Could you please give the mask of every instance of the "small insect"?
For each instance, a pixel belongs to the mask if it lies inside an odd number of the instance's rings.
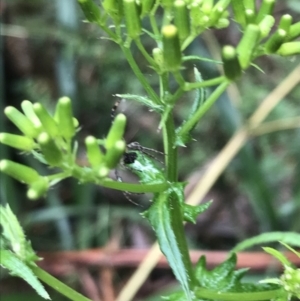
[[[157,183],[165,180],[162,170],[155,166],[151,159],[153,159],[159,162],[163,165],[165,164],[156,158],[151,152],[159,154],[164,155],[162,152],[149,148],[143,146],[137,142],[132,142],[127,145],[127,149],[123,156],[122,163],[121,165],[128,169],[132,172],[138,176],[141,183]],[[111,111],[112,122],[114,120],[116,111],[121,101],[122,100],[118,100],[114,105]],[[118,168],[115,169],[115,175],[118,182],[123,182],[122,178],[119,174]],[[131,194],[138,194],[140,193],[135,193],[123,192],[124,196],[131,202],[137,205],[139,205],[133,202],[129,196]]]

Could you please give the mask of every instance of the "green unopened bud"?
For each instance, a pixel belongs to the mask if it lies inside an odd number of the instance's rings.
[[[61,151],[58,147],[55,142],[50,136],[48,133],[44,132],[38,136],[38,142],[40,146],[45,159],[50,165],[57,166],[61,163],[62,159],[63,156]]]
[[[60,135],[64,137],[66,139],[71,139],[75,134],[75,129],[73,120],[73,116],[71,102],[70,98],[66,97],[61,97],[58,101],[55,114],[57,117],[58,121],[58,125],[60,133]]]
[[[201,8],[204,13],[204,14],[209,15],[210,15],[211,12],[213,7],[214,1],[212,0],[205,0],[203,3]]]
[[[241,64],[242,69],[245,69],[250,65],[253,52],[257,44],[257,42],[260,36],[260,30],[258,26],[253,24],[249,24],[246,28],[243,36],[237,47],[237,52],[239,56],[240,66]]]
[[[275,23],[275,18],[273,16],[269,15],[266,15],[258,25],[260,29],[261,34],[260,35],[260,39],[262,39],[268,36],[272,28]]]
[[[240,76],[242,71],[241,68],[235,48],[231,46],[224,46],[222,50],[222,58],[224,66],[224,72],[226,77],[230,80],[234,80]]]
[[[216,8],[215,6],[211,12],[210,17],[210,24],[213,26],[218,23],[218,21],[222,16],[224,12],[224,8],[220,6],[216,6]]]
[[[224,17],[220,18],[216,24],[215,23],[214,28],[218,29],[227,28],[230,24],[230,20],[229,22],[228,18],[222,18]]]
[[[185,1],[181,0],[177,0],[174,4],[174,16],[175,14],[174,21],[176,26],[178,30],[178,34],[181,41],[181,42],[186,39],[189,35],[190,33],[189,14]]]
[[[123,138],[124,133],[126,125],[126,116],[123,114],[118,114],[114,120],[114,121],[110,129],[106,139],[105,142],[105,148],[108,150],[114,146],[116,142],[122,140]]]
[[[265,45],[265,50],[267,54],[274,53],[278,50],[283,43],[287,35],[287,33],[286,31],[282,29],[278,29],[268,40]]]
[[[231,3],[233,11],[235,21],[241,25],[243,27],[245,27],[246,22],[245,13],[245,9],[244,4],[242,0],[232,0]]]
[[[284,30],[288,33],[290,29],[292,22],[293,19],[291,15],[287,14],[286,14],[282,16],[279,23],[278,28]]]
[[[163,42],[163,52],[165,68],[169,71],[175,71],[179,69],[181,65],[181,54],[180,45],[177,27],[173,25],[167,25],[162,28]]]
[[[289,56],[293,55],[300,54],[300,42],[298,42],[294,41],[296,42],[291,42],[283,43],[279,49],[278,49],[276,53],[282,56]]]
[[[32,200],[36,200],[44,195],[47,191],[49,187],[49,183],[46,177],[39,177],[41,178],[37,181],[31,184],[27,192],[27,197]]]
[[[92,167],[97,167],[104,162],[104,155],[101,151],[96,138],[92,136],[90,136],[85,139],[85,141],[87,152],[87,156],[88,160]]]
[[[36,115],[33,109],[33,105],[30,101],[26,100],[24,100],[21,104],[22,109],[26,117],[33,123],[36,128],[40,130],[42,129],[42,125],[39,119]]]
[[[163,57],[163,50],[159,48],[154,48],[152,52],[152,53],[154,60],[160,68],[161,69],[163,69],[164,62]]]
[[[113,19],[116,24],[119,24],[123,17],[123,5],[122,0],[104,0],[103,3],[103,7],[108,15]]]
[[[103,178],[107,177],[108,173],[109,174],[110,169],[105,166],[101,166],[98,170],[98,171],[97,173],[100,178]]]
[[[256,9],[256,1],[254,0],[243,0],[244,6],[247,11],[248,9],[254,11],[255,13]]]
[[[127,33],[130,38],[134,39],[138,37],[141,33],[141,21],[139,15],[137,4],[135,0],[123,0],[125,18]]]
[[[101,15],[99,7],[91,0],[78,0],[78,2],[87,20],[90,22],[98,23],[101,19]]]
[[[257,23],[261,22],[264,17],[268,15],[272,15],[273,13],[274,6],[275,2],[275,0],[263,0],[260,8],[257,15],[256,19],[256,23]]]
[[[38,117],[43,126],[44,130],[51,136],[54,137],[58,135],[59,131],[57,124],[54,119],[47,111],[42,104],[38,103],[35,103],[33,106],[34,111]]]
[[[17,128],[26,136],[33,138],[37,137],[38,133],[38,131],[34,126],[34,125],[28,118],[15,108],[10,106],[5,108],[4,112],[6,116],[10,119],[12,123],[14,123]]]
[[[24,136],[17,135],[6,133],[0,133],[0,142],[11,147],[16,148],[23,151],[29,151],[29,152],[33,150],[35,146],[34,140],[28,137]]]
[[[116,142],[115,143],[107,152],[105,156],[105,164],[107,168],[112,169],[116,167],[119,162],[125,151],[126,146],[124,141],[122,140]]]
[[[4,173],[10,176],[23,183],[30,184],[31,184],[39,180],[40,176],[37,172],[37,171],[31,168],[21,164],[8,160],[5,159],[0,161],[0,170]]]
[[[300,22],[298,22],[296,23],[291,25],[289,30],[288,35],[286,39],[286,41],[292,41],[300,36]]]
[[[192,33],[197,32],[202,29],[207,25],[209,21],[209,17],[204,14],[204,13],[199,6],[200,5],[196,2],[193,2],[190,6],[190,11],[191,27]]]
[[[141,13],[141,17],[143,17],[149,14],[151,11],[154,5],[155,1],[156,0],[144,0],[142,1],[141,2],[142,8]]]
[[[248,24],[252,24],[255,23],[255,11],[250,9],[247,9],[245,12],[246,23]]]

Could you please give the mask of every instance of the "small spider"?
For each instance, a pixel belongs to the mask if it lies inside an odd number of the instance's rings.
[[[132,142],[127,145],[127,149],[123,156],[122,165],[126,168],[130,170],[134,173],[140,175],[147,171],[147,166],[142,166],[141,163],[147,161],[149,166],[149,160],[145,160],[145,157],[149,157],[159,162],[163,165],[165,164],[156,158],[151,152],[163,155],[165,154],[161,152],[150,148],[145,147],[141,145],[137,142]],[[114,105],[111,111],[112,122],[114,120],[116,111],[120,103],[119,99]],[[124,196],[131,202],[138,205],[130,199],[129,194],[143,194],[141,193],[135,193],[123,192]],[[117,167],[115,170],[115,175],[118,182],[123,182],[122,178],[119,174]],[[141,154],[141,162],[138,162],[138,168],[130,166],[133,164],[137,163],[136,161],[140,155],[137,154]]]

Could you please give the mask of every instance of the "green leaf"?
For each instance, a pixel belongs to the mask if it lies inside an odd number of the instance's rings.
[[[185,236],[182,225],[183,215],[180,203],[173,190],[169,188],[169,191],[166,191],[158,195],[154,198],[152,206],[143,214],[149,221],[156,233],[161,250],[165,256],[166,256],[175,276],[181,284],[188,300],[192,300],[191,292],[194,285],[194,282],[192,269],[187,251]]]
[[[0,205],[0,224],[2,227],[3,231],[1,234],[1,238],[4,243],[3,245],[1,244],[2,248],[5,246],[9,247],[15,254],[19,258],[23,261],[29,263],[33,263],[40,258],[36,256],[36,255],[31,246],[30,242],[26,241],[25,235],[23,230],[14,214],[11,210],[8,204],[5,206]]]
[[[200,287],[214,291],[223,292],[234,292],[238,293],[245,292],[257,292],[274,289],[274,285],[265,285],[249,283],[245,283],[241,281],[242,278],[246,273],[248,269],[234,270],[236,265],[237,258],[234,252],[228,259],[212,270],[207,270],[206,265],[206,260],[205,256],[201,256],[196,266],[195,271],[196,280],[197,280]]]
[[[29,266],[28,266],[18,258],[15,254],[10,251],[6,250],[0,250],[0,262],[1,266],[9,270],[9,272],[11,275],[19,277],[26,281],[33,289],[35,289],[38,294],[45,299],[51,299],[46,291],[43,286],[37,278],[32,271]]]
[[[193,102],[192,107],[190,112],[186,120],[190,120],[193,116],[200,106],[202,106],[206,99],[206,90],[203,88],[198,88],[200,89],[195,89],[192,104]],[[177,135],[176,144],[178,146],[183,146],[192,139],[192,136],[190,135],[191,131],[195,128],[196,124],[195,125],[195,126],[191,128],[190,132],[184,136],[180,135],[182,136]],[[201,74],[195,66],[194,69],[194,75],[195,83],[202,82],[203,80]],[[177,129],[177,134],[181,129],[184,125],[186,121],[183,121],[182,125]]]
[[[116,96],[122,98],[132,100],[134,100],[143,104],[150,108],[152,110],[158,112],[162,112],[163,110],[163,106],[155,104],[152,100],[146,97],[138,95],[130,94],[116,94]]]
[[[206,203],[200,205],[194,206],[187,204],[183,204],[184,216],[184,220],[191,223],[196,224],[196,219],[199,214],[202,213],[208,209],[212,203],[212,201],[210,201]]]
[[[300,234],[295,232],[267,232],[251,238],[247,239],[240,243],[231,250],[232,254],[234,252],[238,252],[246,249],[258,244],[281,241],[282,242],[293,246],[300,247]]]
[[[11,210],[8,204],[5,205],[7,206],[4,206],[0,205],[0,223],[3,229],[2,235],[3,235],[7,242],[9,242],[11,248],[16,255],[23,260],[27,259],[26,258],[26,242],[25,235],[16,217]]]
[[[276,250],[273,248],[267,247],[263,247],[263,249],[266,253],[270,254],[277,259],[284,265],[286,266],[290,266],[291,264],[287,258],[280,252]]]

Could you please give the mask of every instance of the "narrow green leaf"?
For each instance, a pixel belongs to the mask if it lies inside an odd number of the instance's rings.
[[[14,276],[16,276],[21,278],[29,284],[40,296],[45,299],[51,299],[41,283],[37,278],[32,271],[29,266],[28,266],[18,258],[15,254],[10,251],[6,250],[0,250],[0,262],[1,266],[9,270],[9,273]]]
[[[191,292],[194,285],[193,273],[188,253],[186,251],[187,249],[185,237],[182,225],[182,211],[178,201],[174,195],[173,191],[171,189],[158,195],[154,200],[152,205],[149,210],[144,213],[144,215],[149,221],[156,233],[161,250],[165,256],[166,256],[175,276],[181,284],[185,293],[187,300],[191,301],[192,299]]]
[[[155,104],[152,100],[146,97],[138,95],[130,94],[116,94],[116,96],[122,98],[130,100],[134,100],[143,104],[150,108],[152,110],[158,112],[162,112],[163,108],[161,105],[159,105]]]
[[[293,246],[300,247],[300,234],[295,232],[267,232],[251,238],[245,240],[234,247],[231,251],[232,252],[238,252],[246,249],[258,244],[273,242],[277,242],[280,241],[288,244]]]

